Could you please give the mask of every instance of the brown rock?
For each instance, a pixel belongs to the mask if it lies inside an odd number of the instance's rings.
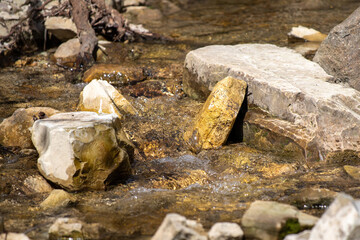
[[[57,63],[63,65],[64,65],[72,67],[76,60],[78,55],[79,55],[80,51],[81,43],[80,45],[79,39],[75,38],[76,39],[71,39],[66,42],[62,43],[55,52],[54,57],[55,58]]]
[[[215,85],[213,90],[204,105],[202,109],[196,118],[194,124],[191,129],[184,133],[184,140],[188,142],[192,150],[196,152],[202,149],[206,149],[217,148],[224,144],[228,137],[232,128],[241,106],[244,99],[247,85],[244,81],[230,77],[226,77]]]
[[[142,68],[134,67],[125,67],[121,65],[117,64],[96,64],[89,69],[84,73],[83,82],[90,82],[94,79],[106,80],[111,83],[115,83],[125,85],[145,80],[147,77]]]
[[[359,181],[360,179],[360,167],[354,166],[346,165],[345,164],[344,169],[348,175],[349,175],[354,179]]]
[[[0,125],[0,144],[7,146],[15,146],[23,148],[34,148],[33,144],[31,140],[31,133],[29,129],[31,128],[35,120],[40,118],[49,117],[59,112],[54,109],[46,107],[35,107],[31,108],[26,108],[28,109],[21,108],[15,111],[12,116],[4,120]]]
[[[46,18],[45,25],[46,29],[58,39],[64,42],[77,36],[77,29],[74,22],[69,18],[63,17],[51,17],[47,19]]]

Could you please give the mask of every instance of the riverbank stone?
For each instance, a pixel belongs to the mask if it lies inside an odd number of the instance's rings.
[[[354,200],[351,196],[344,194],[339,194],[338,196],[330,206],[325,212],[320,219],[316,224],[311,231],[310,235],[309,240],[354,240],[360,238],[360,214],[359,210],[360,204],[360,200]]]
[[[84,88],[80,95],[80,100],[78,108],[81,111],[90,111],[100,113],[104,113],[115,114],[121,119],[126,114],[136,115],[137,111],[126,99],[123,95],[118,92],[113,86],[106,81],[102,80],[97,80],[93,80],[86,86]]]
[[[15,111],[10,117],[3,120],[0,125],[0,144],[7,147],[19,147],[23,149],[34,148],[34,146],[31,140],[31,132],[30,130],[33,124],[37,119],[49,117],[60,112],[52,108],[44,107],[32,107],[30,108],[20,108]]]
[[[215,85],[213,90],[206,101],[201,110],[198,114],[193,125],[184,135],[184,140],[189,144],[191,151],[198,152],[202,149],[210,149],[217,148],[223,145],[226,141],[234,124],[245,97],[247,85],[244,81],[230,77],[226,77]]]
[[[152,236],[151,240],[183,240],[187,239],[196,240],[207,240],[206,234],[201,224],[193,220],[189,220],[185,218],[185,217],[175,213],[167,214],[165,218],[153,237]]]
[[[75,24],[72,20],[72,19],[64,17],[50,17],[45,20],[45,27],[49,33],[53,34],[56,38],[63,42],[67,41],[77,36],[77,29]]]
[[[12,233],[4,233],[0,234],[0,240],[30,240],[30,238],[29,238],[23,233],[14,233],[10,232]]]
[[[190,96],[197,99],[203,99],[207,97],[217,82],[227,76],[245,80],[248,85],[248,102],[257,106],[266,111],[271,115],[299,126],[300,132],[292,139],[304,148],[305,160],[309,153],[314,160],[325,160],[329,152],[340,152],[346,150],[360,151],[360,137],[358,133],[360,129],[360,93],[354,89],[328,82],[333,77],[326,73],[319,65],[304,58],[293,50],[269,44],[242,44],[230,46],[218,45],[208,46],[189,52],[186,57],[183,84],[185,92]],[[311,145],[311,149],[306,148]]]
[[[360,61],[360,50],[357,46],[360,44],[360,8],[358,8],[347,18],[341,23],[334,27],[320,46],[314,57],[314,61],[318,63],[327,73],[333,75],[335,83],[341,83],[352,87],[360,91],[360,71],[359,67]]]
[[[73,67],[80,52],[80,48],[81,46],[80,42],[78,38],[73,38],[61,44],[57,49],[54,54],[55,61],[59,64],[64,66]]]
[[[209,240],[239,240],[243,239],[244,234],[242,230],[239,225],[235,223],[224,222],[220,222],[213,225],[208,234]]]
[[[61,189],[56,189],[52,190],[48,197],[39,205],[44,209],[54,209],[68,206],[76,201],[76,198],[70,194],[65,191]]]
[[[306,228],[314,226],[318,219],[318,218],[301,212],[297,208],[287,204],[284,204],[272,201],[256,201],[251,204],[249,209],[244,213],[242,220],[242,228],[245,234],[245,238],[253,239],[251,238],[266,240],[276,240],[279,236],[283,230],[288,228],[294,230],[302,230]],[[296,232],[287,232],[286,235],[292,233],[298,233]],[[293,225],[290,227],[288,226]]]
[[[33,127],[32,140],[39,154],[38,163],[38,168],[43,176],[47,179],[61,186],[69,191],[74,191],[84,189],[104,189],[106,185],[116,179],[122,179],[128,177],[131,173],[130,160],[129,156],[133,156],[133,145],[126,137],[121,127],[120,119],[114,114],[105,114],[99,115],[93,112],[71,112],[65,113],[57,114],[47,119],[36,121]]]

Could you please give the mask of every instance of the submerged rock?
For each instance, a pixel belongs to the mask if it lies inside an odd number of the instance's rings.
[[[72,20],[72,19],[64,17],[50,17],[45,20],[45,27],[49,33],[53,34],[56,38],[63,42],[64,42],[77,36],[77,29],[75,24]]]
[[[328,37],[323,41],[316,54],[313,61],[317,62],[328,74],[335,76],[335,82],[347,84],[360,91],[360,71],[359,67],[360,61],[360,50],[358,47],[360,43],[360,8],[358,8],[345,20],[341,23],[333,28],[328,35]]]
[[[339,194],[335,200],[325,212],[320,219],[313,228],[310,235],[309,240],[355,240],[360,238],[360,211],[359,213],[360,201],[358,200],[354,200],[351,196],[344,194]]]
[[[305,27],[303,26],[299,26],[297,27],[293,27],[289,33],[288,34],[289,41],[297,41],[301,40],[304,41],[317,42],[321,42],[328,36],[314,29]]]
[[[52,108],[44,107],[33,107],[31,108],[21,108],[16,110],[11,117],[5,119],[0,125],[0,144],[7,147],[11,146],[15,146],[23,148],[35,148],[31,140],[31,132],[30,130],[35,120],[48,117],[60,112]]]
[[[267,111],[271,114],[298,126],[301,131],[297,134],[292,134],[295,142],[304,147],[306,153],[314,155],[313,159],[324,159],[329,152],[349,150],[360,151],[360,134],[360,93],[352,88],[347,88],[340,85],[326,82],[331,78],[319,65],[304,58],[299,54],[289,49],[267,44],[243,44],[232,46],[210,46],[191,51],[185,59],[184,88],[185,92],[191,96],[197,98],[207,97],[217,82],[227,76],[243,79],[248,83],[248,101]],[[310,150],[306,148],[312,146]]]
[[[207,240],[206,234],[201,224],[193,220],[189,220],[184,217],[180,215],[175,213],[170,213],[172,214],[167,214],[165,218],[153,237],[152,236],[151,240]]]
[[[91,112],[71,112],[53,115],[51,118],[36,121],[33,128],[32,140],[39,154],[38,167],[43,176],[49,180],[71,191],[79,190],[87,188],[96,189],[104,189],[106,185],[113,180],[126,177],[131,173],[129,158],[133,153],[133,148],[121,128],[120,120],[113,114],[107,114],[101,115]]]
[[[66,239],[100,239],[101,229],[99,224],[88,224],[81,221],[75,218],[58,218],[50,228],[49,231],[49,240]]]
[[[65,207],[76,201],[76,199],[70,194],[63,190],[59,189],[52,190],[50,194],[40,205],[42,208],[47,209],[51,208],[54,209],[56,208]]]
[[[245,97],[247,84],[244,81],[230,77],[226,77],[215,85],[213,90],[197,116],[191,129],[184,134],[184,140],[188,142],[192,150],[196,152],[200,151],[202,149],[208,149],[217,148],[223,145],[227,139],[233,126],[242,104]]]
[[[83,80],[85,82],[90,82],[95,79],[105,80],[109,82],[124,85],[133,84],[137,82],[145,80],[147,76],[142,68],[136,67],[125,67],[119,64],[96,64],[89,69],[84,73]]]
[[[97,79],[91,81],[83,90],[80,95],[80,101],[78,109],[82,111],[91,111],[99,113],[112,113],[116,114],[119,118],[123,118],[123,114],[130,114],[135,115],[137,112],[135,108],[127,101],[125,97],[118,92],[112,85],[107,82],[103,80],[95,80]]]
[[[80,52],[80,48],[81,46],[80,42],[78,38],[74,38],[67,41],[63,43],[59,46],[54,54],[55,59],[58,64],[67,66],[72,67],[76,61],[77,58]]]
[[[208,234],[209,240],[240,240],[242,239],[244,234],[242,230],[238,224],[234,223],[229,223],[226,222],[222,223],[217,223],[213,225]]]
[[[252,238],[266,240],[274,240],[278,239],[280,232],[288,227],[288,225],[292,225],[297,226],[291,228],[301,230],[304,228],[314,226],[318,218],[301,212],[297,208],[290,205],[275,202],[271,201],[256,201],[251,204],[249,209],[244,213],[242,220],[242,225],[246,238]],[[288,232],[285,234],[293,233],[295,232]]]

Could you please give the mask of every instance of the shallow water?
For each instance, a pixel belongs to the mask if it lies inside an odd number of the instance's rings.
[[[270,43],[282,46],[290,46],[287,41],[287,34],[293,26],[302,25],[314,28],[325,33],[348,16],[359,4],[355,1],[303,1],[299,0],[283,1],[248,0],[244,1],[224,0],[174,1],[182,11],[167,15],[167,9],[154,0],[153,7],[161,9],[165,15],[162,21],[144,24],[149,29],[173,38],[173,42],[114,43],[106,47],[107,57],[99,58],[99,62],[114,63],[145,68],[154,75],[153,79],[134,85],[123,86],[114,84],[140,112],[139,116],[126,118],[123,124],[125,131],[138,148],[135,158],[133,177],[125,184],[112,185],[107,191],[89,191],[75,194],[78,200],[76,204],[67,208],[43,211],[38,206],[47,195],[28,192],[23,185],[24,179],[30,175],[37,175],[36,153],[21,153],[19,149],[0,149],[0,231],[26,232],[32,239],[48,239],[48,227],[60,216],[77,217],[89,223],[100,223],[106,230],[101,239],[148,239],[155,231],[167,213],[176,212],[201,222],[206,229],[216,222],[225,221],[240,223],[242,215],[253,200],[272,200],[291,203],[312,214],[320,215],[329,202],[326,198],[316,202],[300,202],[295,195],[307,187],[324,188],[337,192],[344,191],[358,198],[358,183],[344,172],[341,161],[328,166],[316,165],[310,169],[303,163],[291,157],[285,157],[274,152],[254,148],[243,143],[233,143],[219,149],[203,151],[197,155],[189,152],[181,137],[201,107],[201,103],[185,98],[181,90],[182,66],[187,52],[195,48],[211,44]],[[50,52],[22,58],[30,62],[22,66],[0,69],[0,118],[9,117],[18,107],[48,106],[64,111],[75,111],[79,95],[84,85],[81,81],[81,74],[60,68],[48,61]],[[359,162],[356,158],[351,165]]]

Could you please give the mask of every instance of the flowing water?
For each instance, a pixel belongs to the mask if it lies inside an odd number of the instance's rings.
[[[282,151],[270,151],[249,146],[244,143],[230,143],[220,149],[203,151],[196,155],[189,152],[181,136],[203,104],[187,98],[181,90],[182,67],[186,54],[192,49],[211,44],[267,43],[292,47],[287,40],[287,34],[293,26],[301,25],[314,28],[325,33],[348,16],[359,4],[352,0],[334,1],[279,0],[275,1],[257,0],[225,0],[173,1],[180,9],[174,14],[168,6],[152,0],[152,7],[162,10],[164,16],[161,21],[149,21],[145,26],[155,32],[172,37],[174,41],[166,42],[114,43],[107,46],[106,54],[98,62],[115,63],[146,69],[154,78],[134,85],[125,85],[114,81],[113,85],[139,110],[140,116],[126,118],[123,123],[126,133],[138,148],[133,166],[134,174],[127,182],[113,185],[106,191],[89,191],[74,193],[78,202],[66,208],[43,210],[38,206],[48,195],[30,192],[22,185],[26,176],[39,174],[36,167],[37,152],[0,147],[0,231],[24,232],[33,239],[47,239],[49,226],[59,217],[76,217],[89,223],[99,223],[104,230],[102,239],[150,239],[167,213],[175,212],[200,222],[208,229],[216,222],[225,221],[240,223],[243,214],[253,200],[273,200],[293,204],[305,211],[319,216],[330,202],[328,195],[306,202],[300,197],[305,189],[316,188],[328,189],[337,192],[344,191],[359,198],[358,183],[345,173],[342,159],[327,165],[318,164],[310,168],[292,157],[278,153]],[[0,118],[8,117],[19,107],[48,106],[64,111],[75,111],[80,92],[85,85],[81,81],[81,73],[65,70],[54,65],[49,59],[53,50],[21,58],[23,63],[0,69]],[[349,164],[358,164],[359,159],[353,159]]]

